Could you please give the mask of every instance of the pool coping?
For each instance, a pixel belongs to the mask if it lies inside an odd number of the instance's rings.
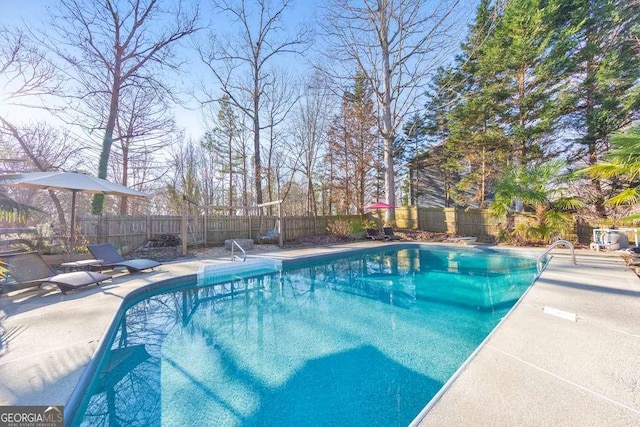
[[[466,369],[469,364],[474,360],[476,356],[499,328],[509,317],[512,312],[517,309],[519,305],[525,298],[536,282],[544,270],[537,272],[535,278],[516,302],[505,315],[476,348],[458,368],[434,396],[430,400],[422,410],[415,417],[410,424],[411,427],[419,426],[431,410],[440,400],[453,384]],[[550,255],[545,266],[550,262],[554,256]]]
[[[573,265],[569,251],[554,251],[554,257],[536,281],[500,325],[496,327],[475,354],[472,360],[459,370],[457,377],[430,407],[425,417],[415,423],[421,426],[462,425],[618,425],[623,426],[640,425],[640,336],[640,280],[617,253],[600,254],[589,251],[577,251],[578,263]]]
[[[112,328],[117,326],[116,320],[120,314],[120,310],[129,304],[128,302],[146,293],[152,292],[159,288],[158,282],[164,279],[173,279],[173,284],[184,280],[184,276],[195,273],[200,266],[214,263],[225,262],[220,260],[213,260],[199,261],[189,260],[163,265],[164,272],[160,273],[136,275],[116,275],[113,280],[113,286],[106,292],[99,288],[91,288],[64,296],[60,295],[55,291],[47,295],[48,301],[42,302],[41,292],[35,291],[35,296],[27,299],[27,303],[35,306],[23,311],[10,306],[8,310],[6,304],[9,299],[5,294],[0,299],[0,319],[11,327],[11,322],[20,324],[29,331],[27,338],[34,336],[46,337],[48,331],[53,331],[51,327],[47,329],[35,331],[35,327],[42,327],[42,322],[30,322],[36,319],[45,319],[49,316],[55,318],[51,312],[59,308],[64,312],[69,310],[67,303],[79,300],[83,301],[93,299],[100,300],[103,292],[115,294],[116,309],[111,311],[107,324],[98,337],[94,337],[100,328],[94,328],[88,335],[93,334],[94,338],[84,343],[85,353],[91,353],[89,360],[79,360],[71,367],[75,370],[81,370],[81,375],[74,371],[69,381],[51,381],[52,393],[44,393],[44,397],[53,394],[59,397],[63,395],[70,396],[77,394],[83,378],[89,378],[92,369],[96,368],[96,355],[98,351],[109,340],[105,340]],[[341,252],[388,246],[406,245],[408,242],[371,243],[363,243],[336,245],[312,248],[291,249],[261,254],[251,258],[265,258],[280,259],[287,263],[294,259],[299,259],[324,255],[334,255]],[[22,366],[22,372],[27,372],[31,374],[44,371],[40,365],[40,358],[22,354],[14,349],[26,340],[19,336],[14,345],[5,346],[4,353],[0,353],[0,379],[4,381],[7,376],[10,382],[13,376],[7,375],[8,365],[21,364],[31,364],[34,366]],[[12,400],[7,401],[3,394],[4,390],[0,385],[0,404],[39,404],[46,405],[59,403],[44,400],[43,394],[34,393],[35,397],[22,400],[18,393]],[[510,321],[511,313],[518,310],[525,298],[529,296],[531,289],[535,288],[536,281],[527,291],[517,304],[510,311],[484,342],[489,342],[493,337],[494,333]],[[521,254],[525,253],[535,256],[541,253],[542,249],[498,247],[491,247],[491,251],[515,251]],[[462,368],[458,369],[457,379],[448,381],[453,384],[464,382],[465,371],[476,363],[476,357],[471,356]],[[443,412],[442,408],[447,406],[446,399],[439,399],[448,394],[448,390],[438,394],[433,403],[428,404],[430,409],[435,408],[439,414]],[[617,271],[637,279],[629,269],[624,267],[621,257],[616,257],[615,262],[611,263],[612,257],[608,257],[607,264],[615,264],[617,268],[622,267],[623,271]],[[429,247],[440,246],[449,248],[453,247],[469,251],[469,247],[439,243],[415,242]],[[80,403],[74,401],[75,397],[61,403],[66,403],[65,414],[70,413]],[[554,256],[551,265],[566,264],[562,256]],[[15,377],[21,387],[28,389],[29,381]],[[72,340],[69,346],[78,345],[83,346],[82,339]],[[476,356],[484,351],[484,345],[473,352]],[[422,422],[429,422],[431,411],[429,411],[428,417],[421,418]],[[107,317],[106,313],[101,313],[102,323]],[[41,347],[46,347],[46,338],[44,343],[37,343]],[[16,357],[11,361],[11,356],[15,351]],[[109,303],[114,306],[113,298]],[[561,250],[554,250],[554,255]],[[457,404],[456,411],[461,410]],[[27,315],[30,310],[34,312]],[[445,409],[444,413],[450,411]]]

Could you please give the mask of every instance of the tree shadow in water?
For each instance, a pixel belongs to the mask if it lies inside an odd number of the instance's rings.
[[[244,425],[348,425],[352,426],[395,425],[408,425],[442,386],[443,383],[411,370],[389,358],[372,346],[363,346],[358,348],[307,362],[286,384],[276,389],[266,389],[263,394],[261,406],[251,418],[244,420]]]

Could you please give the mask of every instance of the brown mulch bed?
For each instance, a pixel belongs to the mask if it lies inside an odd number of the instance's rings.
[[[397,229],[399,230],[394,230],[394,234],[401,238],[405,240],[412,241],[440,242],[444,241],[451,236],[446,233],[440,233],[417,230],[409,229]]]

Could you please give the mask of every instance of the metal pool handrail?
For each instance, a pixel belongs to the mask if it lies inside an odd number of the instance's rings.
[[[550,252],[554,247],[561,245],[565,245],[571,249],[573,264],[577,265],[575,254],[574,245],[570,242],[566,240],[558,240],[548,246],[545,250],[537,259],[537,268],[538,272],[542,272],[542,258]]]
[[[245,251],[242,247],[236,240],[232,240],[231,249],[231,260],[234,261],[236,256],[234,253],[234,247],[237,246],[240,250],[242,252],[243,256],[241,260],[242,262],[246,261],[247,256]]]

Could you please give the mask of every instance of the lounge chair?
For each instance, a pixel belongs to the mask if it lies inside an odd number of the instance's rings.
[[[0,259],[9,271],[10,276],[15,280],[16,285],[8,285],[17,289],[39,286],[46,283],[56,284],[63,294],[70,290],[111,279],[111,276],[97,272],[92,272],[82,271],[58,274],[44,259],[40,253],[36,251],[31,252],[9,253],[1,254]]]
[[[94,268],[99,270],[116,267],[125,267],[130,273],[137,272],[147,269],[152,269],[161,265],[161,263],[153,260],[145,259],[136,259],[126,260],[120,255],[111,243],[102,244],[88,245],[86,246],[96,260],[101,260],[101,262]]]
[[[383,237],[387,240],[398,240],[402,239],[400,237],[395,235],[392,227],[383,227]]]
[[[269,243],[278,242],[280,234],[278,230],[276,229],[272,229],[274,230],[268,230],[265,234],[258,237],[258,241],[261,243]]]
[[[379,233],[379,231],[375,229],[371,228],[367,229],[366,228],[367,237],[368,239],[375,240],[385,240],[385,237]]]

